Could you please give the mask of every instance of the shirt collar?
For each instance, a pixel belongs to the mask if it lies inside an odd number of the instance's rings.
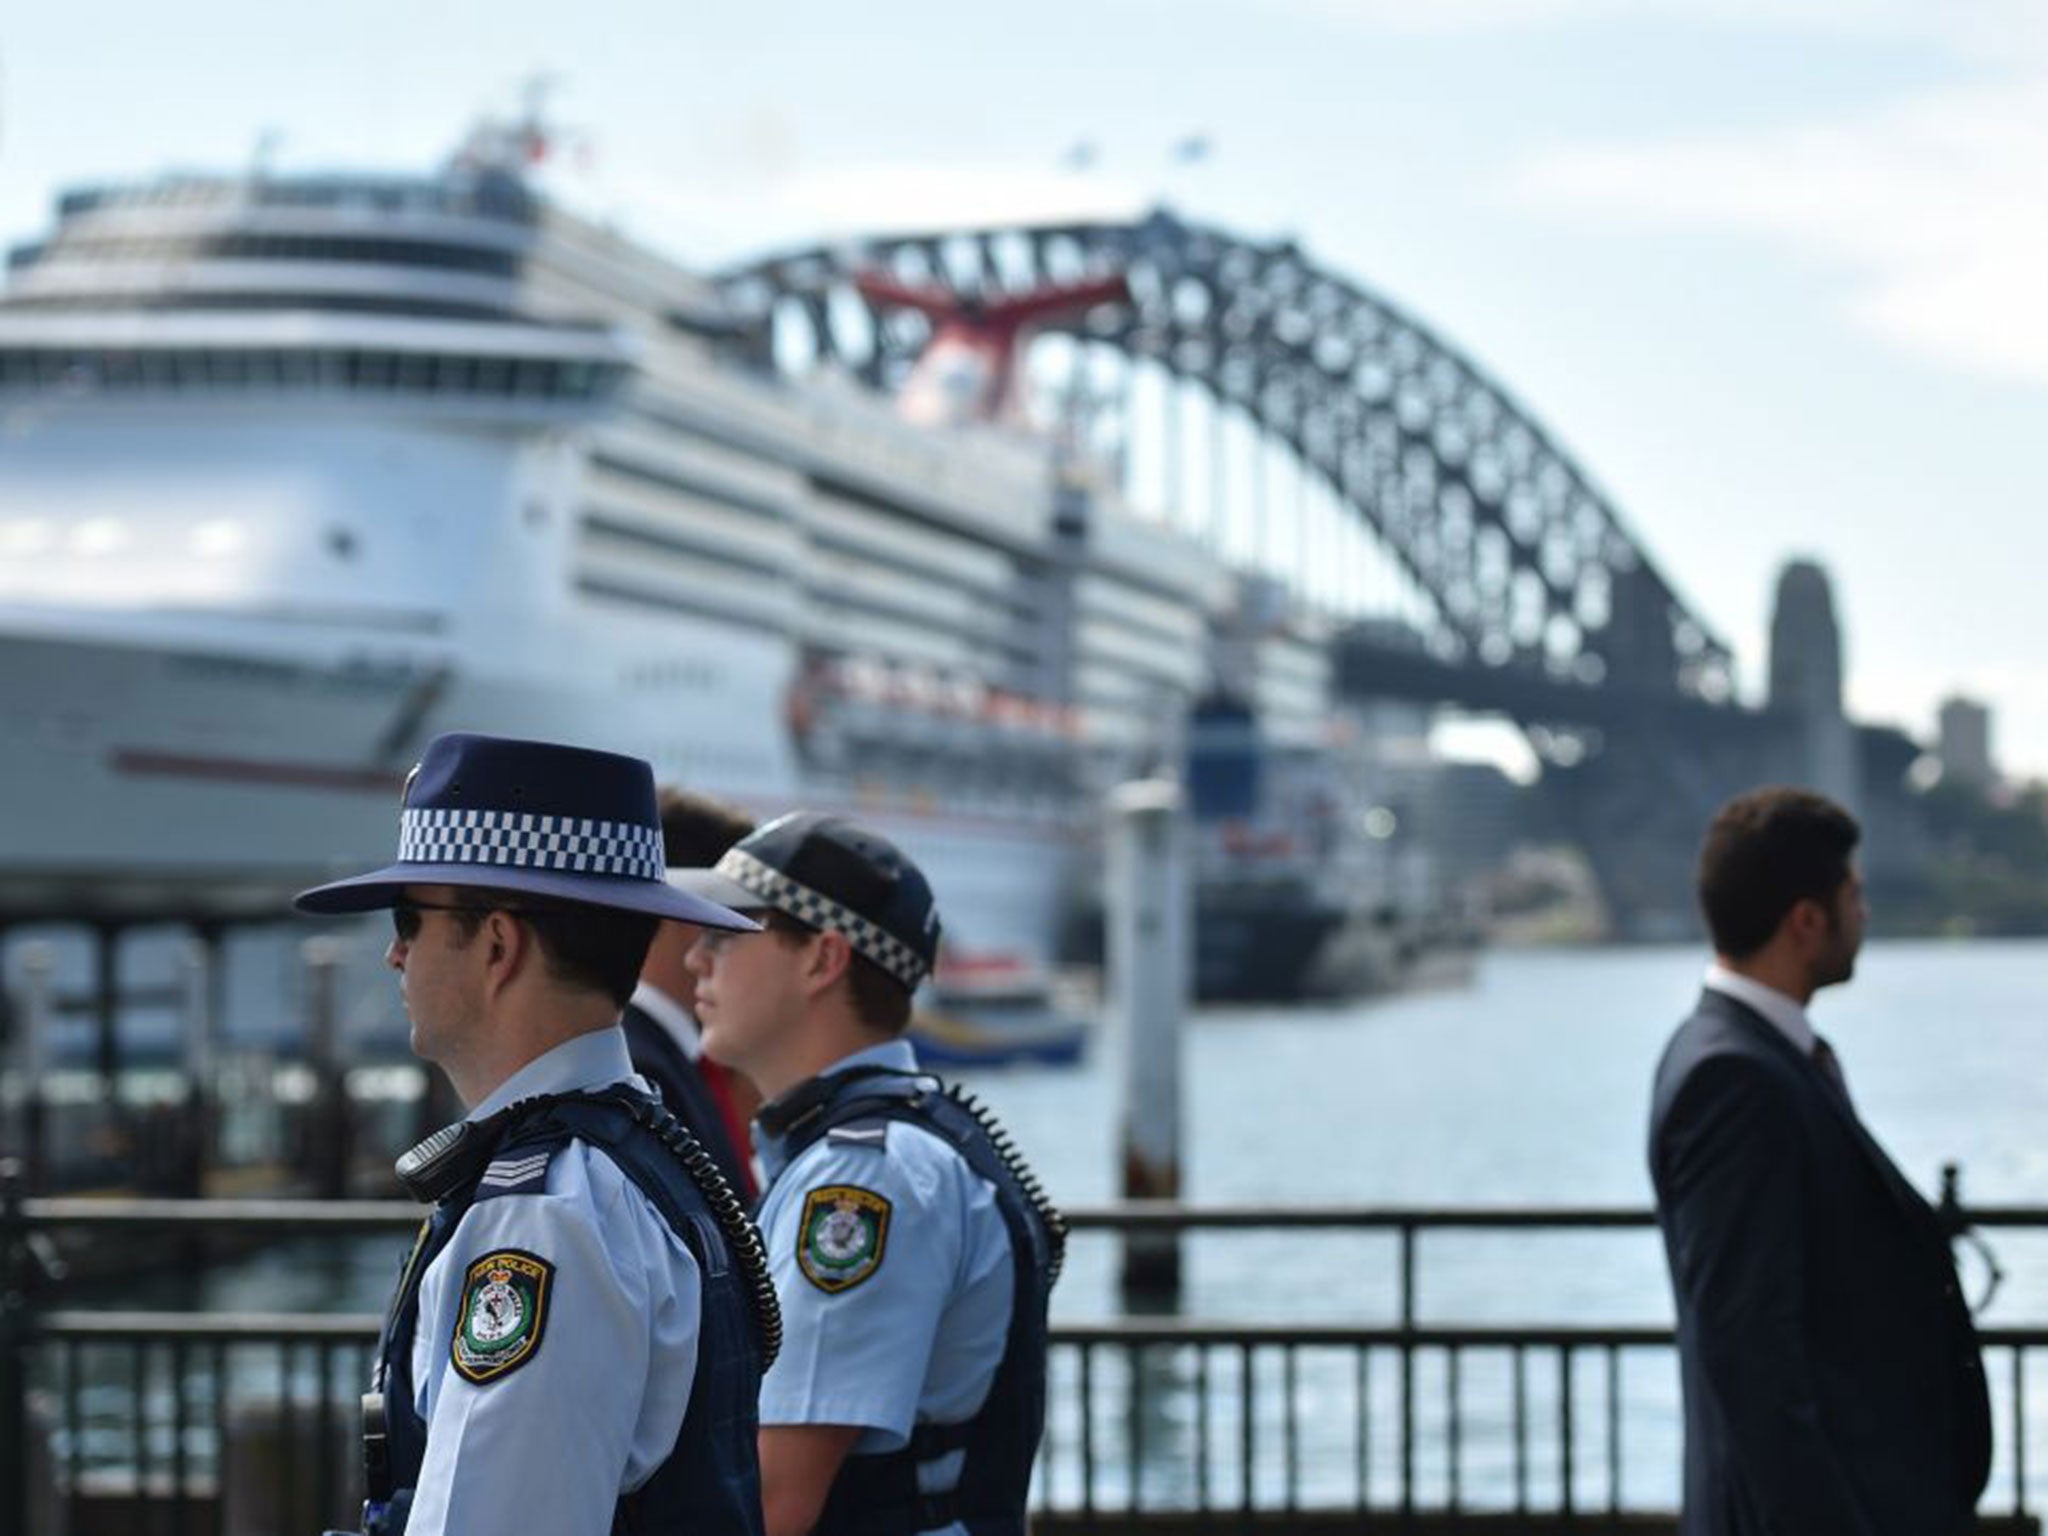
[[[690,1012],[671,996],[651,983],[643,980],[636,987],[630,1003],[657,1022],[693,1063],[701,1059],[702,1049],[699,1025]]]
[[[909,1039],[899,1037],[856,1052],[824,1068],[819,1076],[832,1076],[861,1067],[876,1066],[897,1070],[915,1072],[918,1067],[915,1051]]]
[[[918,1066],[915,1051],[908,1039],[897,1038],[855,1052],[827,1066],[814,1078],[789,1090],[778,1102],[800,1092],[811,1083],[863,1067],[877,1067],[906,1072],[917,1072]],[[785,1138],[769,1133],[757,1118],[750,1129],[756,1152],[762,1163],[766,1181],[772,1183],[779,1175],[786,1162],[784,1151]]]
[[[623,1029],[616,1025],[575,1036],[527,1063],[466,1114],[465,1118],[477,1122],[519,1100],[543,1094],[567,1093],[626,1081],[643,1090],[648,1086],[634,1073]]]
[[[1708,967],[1703,984],[1707,989],[1718,992],[1752,1008],[1782,1034],[1804,1056],[1812,1056],[1816,1036],[1802,1005],[1788,995],[1729,969],[1716,961]]]

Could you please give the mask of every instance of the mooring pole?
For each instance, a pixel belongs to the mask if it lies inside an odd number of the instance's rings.
[[[134,1182],[143,1171],[136,1165],[139,1151],[128,1107],[122,1101],[120,1087],[121,1066],[120,1029],[121,1001],[119,967],[122,931],[117,923],[104,922],[94,925],[94,990],[92,1006],[95,1023],[95,1061],[102,1094],[100,1127],[103,1152],[119,1162],[123,1177]]]
[[[306,1059],[315,1083],[313,1099],[308,1108],[309,1152],[308,1169],[318,1196],[335,1200],[345,1196],[351,1152],[346,1098],[338,1048],[337,985],[340,956],[335,942],[324,938],[307,939],[303,948],[307,987]]]
[[[184,958],[186,1012],[183,1063],[186,1090],[181,1141],[180,1193],[195,1197],[203,1195],[212,1153],[215,1096],[214,1083],[225,991],[223,931],[218,923],[198,923]]]
[[[1122,1192],[1127,1199],[1176,1201],[1180,1198],[1181,1035],[1189,1000],[1191,900],[1179,786],[1168,780],[1145,780],[1124,784],[1112,792],[1106,911],[1109,1010],[1122,1029],[1125,1047]],[[1135,1232],[1126,1237],[1121,1281],[1126,1304],[1141,1310],[1173,1306],[1181,1286],[1180,1244],[1177,1232]]]
[[[46,942],[23,943],[18,952],[20,983],[17,999],[16,1065],[20,1080],[22,1182],[26,1194],[42,1194],[49,1188],[50,1164],[47,1153],[47,1125],[46,1082],[48,1068],[47,1045],[52,1005],[55,963],[53,951]]]

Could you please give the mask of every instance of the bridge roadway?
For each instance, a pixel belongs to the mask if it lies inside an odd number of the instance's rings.
[[[1544,758],[1542,789],[1549,815],[1586,853],[1620,937],[1670,940],[1693,935],[1694,866],[1702,830],[1720,803],[1760,783],[1812,783],[1814,716],[1796,709],[1713,702],[1669,689],[1619,683],[1591,686],[1551,676],[1534,667],[1449,661],[1421,650],[1388,645],[1371,631],[1353,631],[1335,641],[1337,686],[1347,697],[1450,704],[1503,717],[1530,734]],[[1912,880],[1922,848],[1918,815],[1905,783],[1920,746],[1895,728],[1836,723],[1849,737],[1861,791],[1856,806],[1866,831],[1865,880],[1881,899],[1892,883]]]
[[[1522,726],[1633,727],[1650,723],[1679,734],[1734,741],[1757,753],[1769,753],[1803,728],[1803,717],[1791,710],[1713,702],[1668,689],[1619,682],[1595,685],[1560,679],[1532,666],[1510,664],[1499,666],[1448,660],[1419,649],[1389,645],[1368,634],[1351,633],[1333,642],[1338,689],[1348,697],[1454,705],[1479,713],[1497,713]]]

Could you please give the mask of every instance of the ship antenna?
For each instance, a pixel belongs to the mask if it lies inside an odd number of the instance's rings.
[[[547,117],[548,99],[559,90],[561,77],[555,72],[536,71],[528,76],[521,84],[522,116],[515,130],[523,157],[530,166],[546,158],[552,147],[552,136]]]
[[[454,167],[473,172],[495,172],[521,179],[554,153],[563,137],[555,128],[547,112],[548,101],[561,84],[559,75],[538,71],[522,81],[519,90],[520,105],[512,119],[487,114],[477,119],[451,160]]]

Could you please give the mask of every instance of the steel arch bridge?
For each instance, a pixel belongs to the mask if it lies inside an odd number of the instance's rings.
[[[1423,643],[1440,666],[1543,683],[1520,713],[1570,718],[1553,690],[1616,688],[1716,705],[1733,698],[1730,651],[1678,596],[1620,513],[1567,450],[1496,381],[1415,316],[1344,277],[1314,265],[1292,242],[1263,244],[1159,212],[1137,223],[1081,223],[873,237],[775,256],[730,275],[726,291],[762,327],[795,321],[812,356],[847,366],[881,389],[899,386],[933,332],[917,310],[872,302],[855,283],[869,272],[944,294],[968,308],[1055,285],[1120,276],[1130,297],[1040,327],[1163,369],[1317,475],[1428,602]]]
[[[1160,212],[1136,222],[1082,222],[874,236],[775,255],[729,273],[722,284],[758,361],[772,367],[792,326],[803,356],[844,367],[882,390],[900,387],[935,331],[926,314],[865,287],[934,293],[969,313],[1049,290],[1120,280],[1127,296],[1035,326],[1130,367],[1154,367],[1322,486],[1421,600],[1420,645],[1359,624],[1336,640],[1339,685],[1355,694],[1456,703],[1504,714],[1521,727],[1540,757],[1553,805],[1587,852],[1618,925],[1653,934],[1687,921],[1694,854],[1703,824],[1726,796],[1761,781],[1807,779],[1802,717],[1736,704],[1731,651],[1681,598],[1617,508],[1562,444],[1505,388],[1424,322],[1356,282],[1313,263],[1293,242],[1262,243]]]

